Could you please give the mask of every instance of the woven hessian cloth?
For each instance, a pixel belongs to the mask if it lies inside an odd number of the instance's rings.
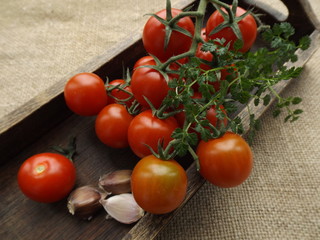
[[[255,161],[252,175],[243,185],[230,189],[221,189],[206,183],[194,196],[162,232],[158,235],[156,239],[260,239],[319,239],[320,233],[320,109],[319,99],[320,85],[319,76],[320,48],[306,64],[303,74],[288,87],[282,95],[287,96],[299,96],[304,99],[300,106],[304,111],[300,120],[293,123],[283,123],[283,115],[276,119],[272,118],[272,108],[262,116],[262,128],[258,133],[252,147]],[[48,1],[42,0],[12,0],[0,2],[0,66],[1,70],[0,89],[0,118],[14,110],[63,77],[85,64],[95,56],[100,54],[120,40],[127,38],[135,31],[141,31],[146,19],[143,14],[157,11],[165,6],[165,0],[104,1],[100,0],[63,0]],[[319,0],[312,0],[314,8],[320,10]],[[269,0],[272,4],[276,6],[276,0]],[[173,5],[177,2],[172,0]]]

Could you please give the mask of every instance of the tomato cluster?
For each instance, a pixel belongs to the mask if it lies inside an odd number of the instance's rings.
[[[219,138],[214,138],[207,141],[201,140],[201,134],[197,132],[195,123],[189,123],[185,113],[185,106],[171,107],[163,109],[163,102],[169,96],[171,91],[178,91],[169,84],[174,79],[179,79],[179,68],[193,56],[206,61],[198,66],[203,70],[210,70],[214,55],[210,52],[201,51],[201,46],[204,42],[217,38],[224,38],[226,44],[231,44],[231,49],[237,37],[230,27],[225,28],[217,33],[212,33],[217,26],[224,21],[219,11],[212,14],[205,26],[199,34],[203,40],[199,40],[193,20],[188,16],[180,17],[173,24],[172,19],[181,14],[181,10],[172,8],[170,16],[166,16],[168,12],[165,8],[149,18],[144,28],[142,40],[148,55],[137,60],[132,70],[131,79],[116,79],[105,84],[98,75],[91,73],[80,73],[71,78],[65,86],[64,93],[66,104],[74,113],[84,116],[96,115],[95,126],[96,135],[102,143],[113,148],[121,148],[130,147],[135,154],[141,159],[133,170],[131,181],[132,185],[132,192],[138,204],[147,211],[156,214],[161,214],[173,211],[181,204],[185,197],[187,189],[187,174],[178,162],[173,159],[175,150],[172,146],[174,132],[189,124],[188,133],[195,133],[200,141],[195,150],[200,166],[200,174],[206,179],[215,185],[222,187],[231,187],[239,185],[249,176],[253,162],[250,148],[243,138],[233,132],[227,132]],[[244,44],[240,51],[247,51],[255,41],[257,27],[250,13],[238,22],[242,36]],[[208,122],[208,130],[212,130],[209,126],[228,125],[227,113],[222,105],[216,106],[212,104],[205,109],[204,117]],[[198,85],[194,83],[192,88],[194,104],[199,100],[203,99]],[[226,69],[221,69],[220,75],[220,81],[224,80],[229,74]],[[166,65],[167,61],[179,55],[184,56],[174,61],[170,62],[166,68],[158,67]],[[217,92],[220,87],[220,82],[211,83]],[[218,110],[226,116],[222,119],[216,115]],[[238,7],[237,15],[242,14],[244,10]],[[170,24],[166,26],[165,20]],[[168,27],[172,29],[167,31]]]

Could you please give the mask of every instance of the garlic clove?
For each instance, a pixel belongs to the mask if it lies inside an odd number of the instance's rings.
[[[108,214],[110,216],[116,220],[120,222],[125,224],[129,224],[133,223],[137,221],[143,216],[144,216],[145,211],[137,204],[132,194],[130,193],[124,193],[117,195],[113,196],[106,199],[101,199],[100,202]]]
[[[93,216],[96,212],[102,208],[102,206],[100,203],[100,199],[105,197],[105,194],[101,194],[98,188],[88,185],[87,185],[75,189],[75,190],[71,192],[68,198],[67,208],[71,214],[87,220],[91,220]]]
[[[131,191],[131,178],[132,170],[119,170],[105,174],[99,178],[99,187],[108,193],[115,194],[113,195],[124,193],[130,193]]]

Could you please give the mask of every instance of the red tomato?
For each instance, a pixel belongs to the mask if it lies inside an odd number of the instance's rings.
[[[215,11],[209,18],[206,25],[206,33],[208,39],[216,39],[216,38],[220,39],[224,38],[226,40],[226,44],[231,42],[231,49],[234,43],[237,39],[237,38],[233,31],[230,27],[225,28],[216,33],[211,35],[211,31],[219,25],[224,22],[224,17],[218,12],[220,11]],[[255,20],[253,16],[249,14],[240,21],[238,23],[239,29],[242,34],[243,42],[243,47],[239,51],[243,52],[247,52],[251,47],[255,41],[257,34],[257,25]],[[241,8],[242,7],[237,7],[236,16],[240,16],[247,11]]]
[[[147,110],[135,116],[130,125],[128,131],[128,138],[129,144],[132,150],[136,155],[140,157],[144,157],[151,154],[150,149],[146,145],[150,146],[157,153],[158,145],[159,141],[163,141],[163,147],[165,148],[172,139],[171,135],[178,126],[176,119],[174,117],[170,117],[165,119],[160,119],[154,116],[153,115],[151,110]]]
[[[133,95],[130,99],[130,94],[118,89],[113,89],[110,94],[113,96],[109,98],[109,103],[115,103],[119,102],[115,99],[124,100],[129,99],[125,102],[128,107],[129,107],[133,104],[132,103],[134,100]],[[118,79],[111,81],[108,85],[108,87],[115,86],[119,85],[122,86],[126,84],[126,81],[122,79]],[[131,87],[129,85],[124,87],[124,90],[128,92],[132,93]]]
[[[133,195],[138,205],[146,211],[155,214],[163,214],[168,213],[178,208],[183,201],[186,195],[187,185],[187,176],[185,170],[174,160],[161,160],[152,155],[150,155],[141,159],[134,168],[131,177],[131,186]]]
[[[128,112],[125,106],[118,104],[109,104],[99,113],[96,119],[95,124],[95,128],[96,134],[100,141],[109,146],[115,148],[124,148],[129,146],[128,141],[128,128],[133,118]]]
[[[204,41],[207,41],[206,30],[206,28],[202,28],[201,31],[201,33],[200,34]]]
[[[212,139],[206,142],[201,140],[196,151],[199,158],[200,168],[200,174],[208,181],[217,186],[226,188],[238,186],[248,178],[251,172],[253,165],[253,155],[251,149],[244,139],[240,136],[231,132],[227,132],[221,137],[216,139]]]
[[[150,17],[144,27],[142,36],[143,44],[147,52],[157,57],[160,61],[164,62],[171,57],[188,51],[190,48],[192,42],[192,38],[177,31],[173,31],[170,38],[169,43],[166,49],[164,48],[165,34],[165,26],[159,21],[155,17]],[[192,36],[194,33],[194,25],[190,17],[184,17],[179,20],[177,24],[180,27],[186,29]],[[166,18],[166,9],[164,9],[155,14],[164,19]],[[172,15],[173,17],[177,15],[183,11],[176,9],[172,8]]]
[[[69,159],[62,155],[54,153],[40,153],[42,154],[37,154],[27,159],[21,166],[18,172],[18,183],[21,190],[26,196],[35,201],[49,203],[59,201],[68,195],[74,186],[76,178],[76,170],[73,164]]]
[[[143,67],[135,70],[132,76],[131,83],[131,87],[134,97],[141,105],[145,107],[150,108],[148,103],[144,97],[146,97],[152,104],[155,108],[159,108],[163,100],[168,94],[169,88],[168,84],[164,76],[158,71],[154,69],[147,67]]]
[[[97,75],[92,73],[79,73],[71,78],[66,84],[64,90],[64,95],[67,106],[75,113],[80,115],[87,116],[97,115],[106,104],[107,106],[108,98],[104,84],[103,80]]]
[[[156,65],[155,61],[153,57],[149,55],[145,56],[144,56],[137,60],[134,65],[133,70],[136,70],[138,67],[146,65]]]
[[[218,124],[219,119],[217,117],[216,106],[213,105],[207,112],[206,117],[213,126],[217,126]],[[225,118],[222,120],[222,124],[224,124],[224,126],[227,126],[228,121],[227,118]],[[224,109],[223,106],[220,106],[220,108],[225,115],[226,113]]]
[[[201,51],[202,43],[199,43],[195,56],[206,61],[211,62],[213,58],[213,56],[211,52],[207,52]],[[210,84],[214,87],[216,91],[219,91],[220,89],[220,82],[221,81],[223,80],[226,80],[227,76],[231,74],[228,72],[228,68],[227,67],[220,70],[220,80],[219,81],[210,82]],[[201,63],[199,67],[205,71],[212,69],[212,67],[211,66],[204,63]],[[193,84],[193,89],[197,91],[200,85],[196,84],[194,86]],[[218,74],[218,71],[217,72]]]
[[[177,119],[178,124],[182,129],[185,121],[185,111],[182,111],[176,114],[175,115],[176,121]],[[201,93],[199,92],[194,92],[194,95],[193,93],[192,99],[201,99],[202,97]],[[183,109],[183,105],[182,104],[177,108],[179,109]]]
[[[213,57],[212,53],[210,52],[201,51],[202,43],[199,43],[197,48],[195,56],[199,58],[207,61],[210,62],[212,61]],[[201,63],[199,67],[204,70],[208,70],[212,69],[212,67],[206,64],[202,63]]]
[[[218,121],[220,121],[217,117],[216,106],[214,105],[209,109],[207,111],[206,118],[212,125],[216,127],[218,125]],[[182,129],[185,121],[185,112],[183,111],[175,115],[176,121],[177,119],[178,124]],[[196,99],[200,99],[202,98],[201,93],[197,92],[195,92],[193,97],[192,98]],[[192,124],[190,130],[190,132],[194,132],[198,134],[198,138],[201,139],[200,133],[196,132],[193,128],[195,127],[195,124]],[[224,118],[221,123],[225,125],[223,126],[227,126],[228,121],[227,118]],[[224,110],[223,106],[220,106],[220,109],[226,114],[225,110]],[[209,129],[211,128],[207,127],[205,128]],[[182,105],[181,107],[178,108],[182,108]]]

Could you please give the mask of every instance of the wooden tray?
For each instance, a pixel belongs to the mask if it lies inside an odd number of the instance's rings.
[[[19,190],[16,179],[17,171],[24,160],[34,154],[49,151],[48,147],[57,144],[65,145],[70,135],[77,136],[77,154],[75,158],[75,163],[77,170],[77,186],[88,184],[96,184],[100,174],[118,169],[133,168],[139,159],[128,149],[124,150],[111,149],[99,142],[94,132],[94,117],[83,117],[72,114],[66,107],[63,97],[63,88],[66,81],[74,74],[80,72],[95,72],[103,78],[107,75],[111,80],[122,76],[122,66],[132,67],[135,61],[145,54],[140,37],[142,33],[138,33],[129,40],[120,43],[113,49],[108,50],[105,54],[98,56],[85,66],[70,74],[49,89],[33,99],[16,111],[0,119],[0,160],[1,174],[0,181],[1,187],[0,214],[1,218],[0,239],[149,239],[153,239],[161,230],[170,221],[205,182],[196,171],[195,167],[191,160],[186,157],[181,162],[187,171],[189,182],[187,196],[180,208],[170,214],[160,215],[146,214],[138,223],[129,225],[121,224],[114,220],[104,220],[106,213],[102,211],[90,221],[82,221],[70,215],[66,207],[66,199],[52,204],[45,204],[37,203],[26,198]],[[283,0],[289,11],[288,21],[296,28],[296,36],[310,35],[312,39],[312,46],[306,52],[298,52],[299,60],[295,65],[303,66],[319,45],[319,32],[315,29],[320,26],[312,12],[309,4],[302,0]],[[267,24],[271,24],[277,21],[277,12],[269,9],[256,8],[258,12],[266,13],[262,20]],[[182,9],[193,3],[197,6],[198,1],[182,0],[175,6]],[[279,93],[292,81],[285,81],[277,85],[276,89]],[[261,116],[267,107],[260,106],[254,109],[257,117]],[[245,119],[245,123],[249,123],[247,111],[243,110],[238,114]],[[244,8],[248,7],[245,3],[241,3]],[[259,47],[258,40],[255,47]],[[246,131],[249,125],[245,125]]]

